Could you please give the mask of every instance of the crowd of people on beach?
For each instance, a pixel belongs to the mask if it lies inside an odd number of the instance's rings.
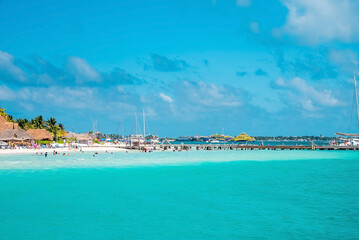
[[[55,156],[59,155],[60,156],[71,156],[71,153],[70,152],[64,153],[66,152],[59,153],[58,151],[54,150],[53,149],[52,155]],[[44,155],[46,157],[48,156],[48,152],[35,152],[34,156],[35,155]],[[100,153],[95,151],[93,154],[93,158],[94,157]],[[79,149],[79,153],[85,154],[84,153],[86,152],[81,149]],[[113,154],[113,152],[110,152],[106,150],[105,153],[108,153]],[[73,153],[72,152],[72,156],[74,156],[77,154]],[[128,153],[128,151],[125,152]]]
[[[7,145],[2,145],[2,148],[7,149],[53,149],[61,147],[65,147],[69,149],[78,149],[80,148],[78,145],[74,144],[69,144],[62,146],[58,146],[58,145],[54,143],[50,144],[40,144],[36,143],[30,144],[22,144],[10,143]]]
[[[58,152],[55,150],[53,150],[53,156],[59,155],[66,156],[66,154],[64,151],[62,154]],[[48,152],[42,153],[44,152],[36,152],[35,155],[44,155],[46,157],[48,156]],[[68,156],[72,155],[68,152],[67,155]],[[84,150],[83,152],[81,148],[80,152],[83,153],[84,153]],[[75,153],[73,153],[73,156],[75,156]]]

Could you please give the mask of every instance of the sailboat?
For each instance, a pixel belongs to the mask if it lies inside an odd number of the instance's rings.
[[[337,132],[336,135],[348,137],[352,138],[350,140],[350,141],[344,143],[344,145],[353,146],[359,146],[359,133],[343,133]],[[359,131],[359,115],[358,98],[358,93],[356,79],[354,75],[354,85],[355,95],[356,109],[357,113],[358,129]]]
[[[159,142],[159,140],[157,136],[154,136],[148,133],[146,134],[146,118],[144,108],[142,117],[143,121],[143,136],[142,133],[139,133],[140,129],[141,128],[137,118],[137,113],[135,113],[135,134],[129,135],[128,140],[131,144],[133,146],[138,146],[142,144],[144,145],[147,144],[155,144]],[[146,139],[147,137],[147,141]]]
[[[159,138],[155,135],[157,134],[153,135],[151,134],[149,130],[146,136],[146,122],[145,111],[143,108],[143,134],[144,140],[146,144],[155,144],[159,143]]]
[[[139,125],[137,118],[137,114],[135,111],[135,134],[133,134],[129,135],[127,139],[130,144],[130,145],[135,146],[139,146],[139,145],[144,143],[145,141],[145,139],[143,135],[138,133]],[[145,132],[144,133],[145,135]]]

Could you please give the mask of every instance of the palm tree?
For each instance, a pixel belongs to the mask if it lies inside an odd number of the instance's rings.
[[[65,130],[64,125],[61,123],[59,123],[58,126],[60,130]]]
[[[8,114],[6,117],[7,121],[11,122],[15,121],[14,120],[13,116]]]
[[[1,108],[0,106],[0,116],[2,116],[9,122],[13,122],[14,120],[13,116],[8,114],[5,112],[5,108]]]
[[[48,127],[54,127],[56,125],[57,121],[55,118],[49,118],[51,119],[47,120],[47,123]]]
[[[50,118],[47,122],[47,130],[52,133],[55,138],[56,138],[58,129],[58,126],[56,124],[57,122],[55,118]]]
[[[33,122],[35,128],[38,129],[46,128],[45,127],[45,123],[43,119],[42,115],[39,116],[34,119],[33,120],[34,124]]]
[[[7,113],[6,115],[5,108],[1,108],[0,106],[0,116],[6,117]]]
[[[18,125],[21,129],[25,129],[25,126],[27,122],[27,119],[23,119],[19,118],[15,121],[19,124]]]
[[[32,123],[28,121],[29,120],[25,118],[23,119],[19,118],[17,121],[18,124],[20,128],[25,129],[23,130],[34,129],[34,127]]]

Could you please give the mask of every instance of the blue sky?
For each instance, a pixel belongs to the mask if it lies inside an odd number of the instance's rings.
[[[64,123],[68,130],[79,132],[91,130],[93,121],[97,121],[97,129],[106,133],[119,133],[119,122],[123,122],[126,135],[133,132],[135,111],[140,118],[143,108],[146,112],[149,131],[164,136],[170,136],[221,133],[223,128],[226,134],[236,135],[244,131],[252,135],[332,135],[337,131],[357,131],[352,111],[353,91],[352,75],[359,73],[359,0],[270,0],[266,1],[252,0],[137,1],[88,0],[84,1],[18,1],[0,0],[0,105],[14,116],[31,118],[41,114],[46,118],[52,116]]]

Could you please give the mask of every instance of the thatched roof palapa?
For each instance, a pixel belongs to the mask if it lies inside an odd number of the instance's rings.
[[[8,129],[3,131],[0,133],[0,141],[28,141],[33,139],[33,137],[24,130],[20,129],[18,130],[12,129]]]
[[[87,133],[83,133],[85,134],[78,134],[77,138],[76,139],[80,141],[84,141],[93,140],[94,138],[94,137]]]
[[[65,136],[65,138],[68,138],[66,139],[71,138],[76,139],[76,135],[78,134],[71,132],[67,132]]]
[[[28,133],[34,138],[32,139],[39,140],[47,140],[52,141],[53,139],[52,135],[45,129],[31,129],[27,130],[27,134]]]
[[[87,133],[78,134],[70,132],[69,131],[65,137],[68,138],[73,138],[78,140],[81,141],[94,140],[95,138],[95,136],[93,134]]]
[[[17,123],[9,122],[2,116],[0,116],[0,133],[5,130],[10,129],[16,129],[16,130],[18,129],[18,125]]]

